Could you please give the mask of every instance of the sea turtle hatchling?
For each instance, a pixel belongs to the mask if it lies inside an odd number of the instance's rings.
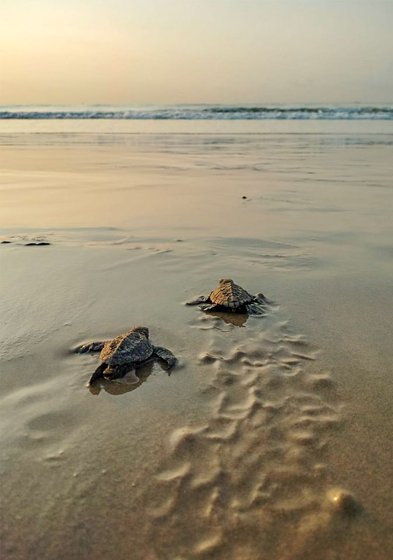
[[[218,286],[207,296],[201,296],[194,300],[187,302],[187,305],[198,305],[201,310],[206,311],[219,311],[239,313],[247,313],[251,315],[261,315],[265,312],[265,308],[267,301],[263,294],[259,293],[254,296],[249,293],[230,279],[221,279]]]
[[[169,369],[176,364],[176,358],[171,351],[165,348],[152,345],[149,339],[149,331],[147,327],[137,326],[111,340],[97,342],[81,345],[74,350],[79,353],[94,352],[100,352],[100,364],[91,377],[89,381],[89,385],[93,384],[96,380],[102,377],[110,380],[120,378],[151,359],[160,359],[164,361]]]

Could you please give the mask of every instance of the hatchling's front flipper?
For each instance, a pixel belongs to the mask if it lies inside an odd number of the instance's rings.
[[[106,342],[107,341],[97,341],[99,342],[94,342],[86,344],[81,345],[75,348],[74,351],[76,353],[87,353],[100,352],[103,348]]]
[[[205,304],[210,302],[209,296],[200,296],[195,299],[188,302],[186,302],[186,305],[192,306],[195,305]]]
[[[165,362],[169,368],[171,368],[176,364],[177,360],[173,353],[169,350],[165,348],[162,347],[154,346],[154,352],[155,356],[156,356]]]
[[[255,301],[260,304],[265,305],[268,301],[266,297],[265,297],[263,293],[257,293],[254,298],[254,302]]]

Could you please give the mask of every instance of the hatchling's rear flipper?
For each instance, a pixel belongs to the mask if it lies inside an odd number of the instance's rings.
[[[177,360],[173,353],[167,349],[162,347],[154,346],[154,354],[159,358],[165,362],[169,368],[171,368],[175,365]]]
[[[95,381],[103,377],[103,373],[107,367],[107,364],[103,363],[94,371],[89,381],[88,385],[92,385]]]
[[[209,297],[205,296],[200,296],[195,299],[188,302],[186,302],[186,305],[192,306],[193,305],[197,305],[204,304],[210,302],[210,301]]]
[[[98,341],[100,342],[95,342],[81,345],[75,348],[74,351],[76,353],[84,353],[99,352],[103,349],[105,342],[106,341]]]
[[[249,315],[257,316],[261,316],[265,314],[266,313],[266,309],[265,308],[262,304],[254,302],[253,302],[246,304],[246,310]]]
[[[247,314],[252,315],[260,315],[261,313],[261,311],[259,307],[254,303],[250,303],[246,305],[246,310]]]
[[[206,312],[213,311],[218,311],[223,310],[222,306],[212,303],[207,303],[205,304],[199,305],[199,309]]]

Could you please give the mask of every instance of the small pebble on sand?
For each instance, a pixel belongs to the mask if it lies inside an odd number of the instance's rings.
[[[361,509],[360,505],[354,497],[350,492],[344,489],[332,489],[328,494],[329,499],[334,508],[339,512],[348,515],[356,515]]]

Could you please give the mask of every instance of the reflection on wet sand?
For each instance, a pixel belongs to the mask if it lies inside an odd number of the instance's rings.
[[[88,389],[92,395],[99,395],[102,390],[112,395],[121,395],[133,391],[141,386],[145,382],[152,373],[154,368],[154,362],[152,359],[151,361],[138,368],[134,371],[127,373],[127,375],[122,378],[113,380],[108,380],[102,377],[93,384],[88,384]],[[161,368],[169,377],[172,370]]]
[[[240,327],[244,327],[250,316],[246,313],[233,313],[214,311],[209,311],[208,314],[219,319],[225,323],[229,325]]]
[[[212,310],[204,311],[197,319],[198,323],[197,324],[198,328],[205,330],[209,330],[213,328],[219,330],[225,330],[225,325],[236,327],[244,327],[250,318],[256,318],[260,319],[265,317],[269,310],[274,308],[274,304],[270,301],[269,304],[265,304],[264,310],[257,315],[251,315],[248,313],[240,313]]]

